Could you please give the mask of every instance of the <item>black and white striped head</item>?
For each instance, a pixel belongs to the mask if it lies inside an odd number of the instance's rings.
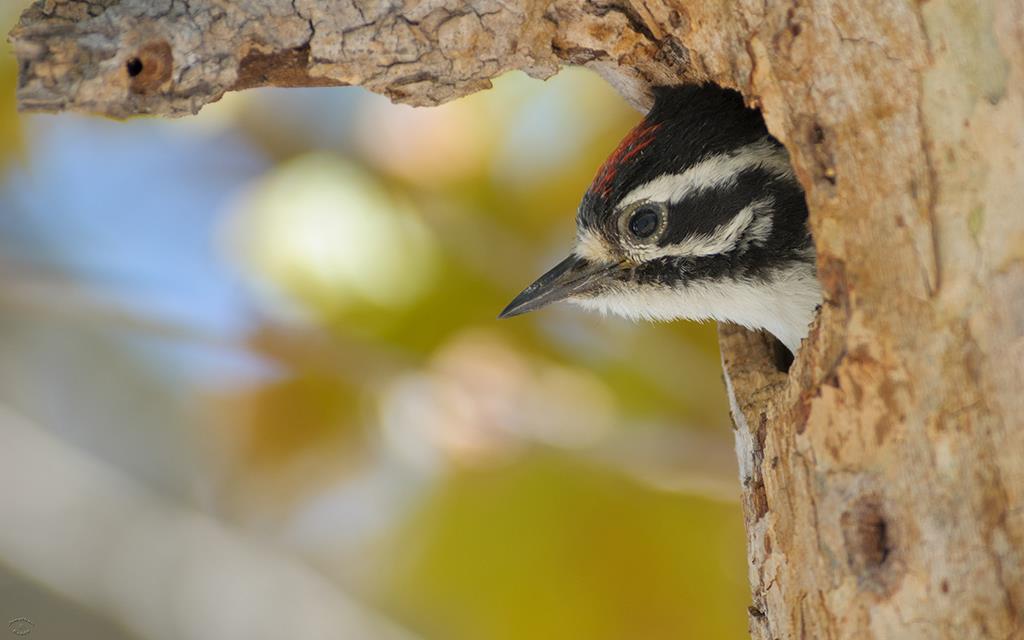
[[[807,225],[807,211],[802,190],[794,177],[785,149],[768,134],[760,114],[746,107],[738,93],[708,85],[657,88],[651,112],[622,142],[597,173],[578,210],[576,247],[571,255],[521,293],[501,314],[506,317],[531,311],[561,299],[587,307],[634,318],[665,320],[681,318],[722,320],[770,330],[794,351],[821,299],[814,271],[814,251]]]

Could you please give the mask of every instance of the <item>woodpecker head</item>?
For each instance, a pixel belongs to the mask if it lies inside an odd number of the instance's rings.
[[[769,330],[794,352],[822,298],[814,269],[814,250],[807,224],[807,211],[801,187],[793,175],[785,149],[769,135],[758,112],[746,108],[739,93],[708,85],[655,88],[655,104],[645,119],[622,141],[598,172],[578,209],[576,246],[570,255],[517,296],[500,315],[509,318],[562,300],[632,318],[653,320],[716,319]]]

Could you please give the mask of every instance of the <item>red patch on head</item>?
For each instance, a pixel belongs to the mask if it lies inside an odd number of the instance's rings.
[[[610,191],[612,182],[619,168],[639,153],[653,141],[655,131],[660,127],[660,123],[641,123],[628,134],[600,168],[594,180],[591,191],[603,198],[607,197]]]

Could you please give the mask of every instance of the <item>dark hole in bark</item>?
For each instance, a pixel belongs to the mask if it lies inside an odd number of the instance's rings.
[[[136,77],[140,75],[144,69],[143,62],[138,58],[132,58],[127,61],[126,66],[127,71],[130,77]]]
[[[888,534],[888,523],[880,513],[874,513],[861,523],[862,531],[862,550],[868,565],[879,567],[885,563],[891,552]]]
[[[851,566],[861,572],[869,571],[877,568],[884,564],[891,552],[889,536],[889,526],[877,502],[872,499],[862,499],[849,511],[843,514],[843,523],[848,555]]]
[[[861,585],[882,592],[892,589],[902,573],[895,559],[898,548],[895,529],[885,513],[879,496],[872,494],[860,498],[840,517],[849,568],[856,574]]]
[[[808,139],[811,145],[811,150],[819,169],[817,178],[823,180],[833,187],[836,183],[836,175],[830,141],[824,127],[819,123],[815,121],[810,123],[808,134]]]
[[[125,62],[125,68],[130,78],[129,87],[132,93],[139,95],[150,95],[162,90],[167,82],[171,80],[173,71],[173,53],[169,43],[162,40],[148,42],[135,51]]]
[[[784,373],[788,372],[794,360],[794,356],[785,345],[773,337],[771,345],[772,351],[772,359],[777,371]]]
[[[823,384],[837,389],[840,388],[837,371],[833,369],[823,380]]]

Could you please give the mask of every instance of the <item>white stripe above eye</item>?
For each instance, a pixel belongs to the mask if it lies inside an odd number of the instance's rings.
[[[693,257],[719,254],[731,251],[740,244],[755,243],[764,243],[771,229],[770,210],[774,203],[773,198],[767,197],[752,202],[742,209],[730,220],[706,234],[694,234],[677,243],[662,246],[633,248],[632,252],[642,260],[650,260],[665,257]]]
[[[766,137],[756,142],[731,152],[710,157],[690,167],[681,173],[660,176],[636,188],[624,197],[618,207],[622,207],[640,201],[652,201],[673,204],[679,202],[690,193],[705,189],[717,188],[729,185],[745,170],[760,168],[784,177],[792,177],[792,170],[785,149]]]
[[[644,261],[667,257],[697,257],[729,252],[741,245],[744,249],[751,244],[758,245],[763,244],[770,234],[773,226],[770,210],[774,203],[773,198],[767,197],[752,202],[738,212],[731,220],[717,227],[709,233],[691,235],[677,243],[661,246],[636,245],[625,241],[622,248],[637,261]],[[579,230],[574,254],[595,263],[612,263],[621,259],[608,246],[599,234],[591,230]]]

